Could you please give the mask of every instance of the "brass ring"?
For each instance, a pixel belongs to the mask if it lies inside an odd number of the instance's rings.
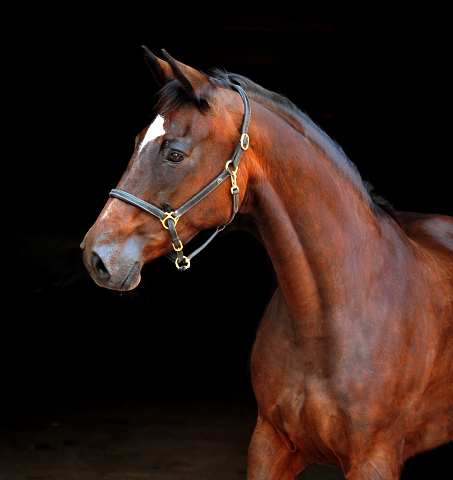
[[[225,166],[225,170],[227,170],[230,174],[234,175],[237,174],[237,173],[239,166],[236,166],[235,170],[231,170],[229,169],[229,165],[233,162],[232,160],[228,160]]]
[[[179,258],[176,258],[175,263],[176,266],[178,270],[186,270],[190,268],[190,258],[183,256],[183,260],[185,263],[185,265],[181,266],[179,266]]]
[[[176,226],[179,219],[180,218],[174,218],[173,215],[174,212],[169,212],[171,213],[163,212],[166,213],[166,217],[160,220],[164,228],[168,230],[169,228],[166,224],[165,222],[170,219],[174,221],[175,226]]]

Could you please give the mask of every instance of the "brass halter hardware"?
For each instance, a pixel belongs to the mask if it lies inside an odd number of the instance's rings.
[[[249,145],[249,136],[247,133],[243,133],[241,136],[240,143],[242,150],[246,151],[248,149]]]
[[[182,266],[179,265],[180,261],[178,257],[176,257],[175,262],[175,266],[176,266],[178,270],[180,270],[184,271],[190,268],[190,258],[184,255],[182,259],[185,264],[186,265]]]
[[[237,174],[239,166],[237,166],[234,170],[229,168],[230,164],[232,164],[232,160],[230,160],[226,163],[225,168],[225,170],[229,172],[231,180],[232,185],[230,190],[232,195],[237,195],[239,192],[239,188],[237,184]],[[242,137],[241,139],[241,148],[242,146]]]
[[[174,245],[176,244],[172,243],[173,248],[175,252],[179,252],[183,250],[183,245],[181,241],[180,242],[180,246],[179,248]]]
[[[165,212],[166,215],[165,218],[159,219],[165,229],[169,230],[169,228],[166,224],[166,223],[169,219],[173,220],[175,226],[176,226],[179,219],[174,217],[174,212],[168,212],[170,213]]]

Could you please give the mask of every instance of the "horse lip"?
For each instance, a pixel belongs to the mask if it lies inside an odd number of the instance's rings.
[[[136,261],[132,267],[128,275],[121,286],[120,290],[131,290],[137,286],[140,280],[140,274],[141,266],[140,261]]]

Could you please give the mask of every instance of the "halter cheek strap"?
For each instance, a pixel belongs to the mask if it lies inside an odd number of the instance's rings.
[[[239,208],[239,188],[237,184],[237,173],[239,165],[243,152],[248,149],[250,141],[249,142],[248,130],[250,122],[251,110],[250,102],[244,90],[239,85],[233,85],[241,96],[244,103],[244,116],[241,131],[241,137],[230,160],[227,161],[224,170],[212,181],[205,187],[177,209],[172,211],[169,204],[166,202],[163,210],[121,189],[111,189],[109,196],[122,200],[137,207],[158,218],[161,222],[164,228],[168,230],[172,239],[173,251],[165,256],[174,261],[178,270],[184,271],[190,268],[190,260],[201,251],[213,240],[216,235],[232,222]],[[188,257],[183,254],[183,245],[176,231],[176,226],[178,221],[181,216],[207,196],[226,180],[227,178],[231,179],[231,187],[230,191],[233,199],[233,206],[232,213],[228,222],[221,227],[217,227],[216,231],[197,249]]]

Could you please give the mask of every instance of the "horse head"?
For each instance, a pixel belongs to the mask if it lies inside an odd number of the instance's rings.
[[[158,59],[144,46],[144,57],[161,89],[154,119],[136,138],[135,148],[126,170],[95,223],[86,235],[82,245],[84,262],[92,277],[98,285],[115,290],[129,290],[138,286],[142,266],[174,249],[178,254],[177,267],[182,258],[181,248],[200,231],[224,225],[231,220],[232,205],[231,194],[235,194],[235,211],[244,199],[247,174],[245,166],[237,173],[237,165],[228,165],[239,139],[242,150],[248,148],[248,135],[240,136],[244,107],[241,96],[232,90],[219,85],[198,71],[173,59],[163,50],[164,60]],[[192,200],[211,183],[215,185],[206,194]],[[173,213],[180,208],[180,217]],[[222,182],[226,178],[231,178],[232,182]]]

